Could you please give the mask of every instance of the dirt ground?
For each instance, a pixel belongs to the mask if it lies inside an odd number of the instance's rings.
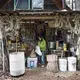
[[[10,74],[6,72],[2,73],[4,72],[0,71],[0,80],[80,80],[80,72],[79,71],[73,72],[60,72],[56,73],[52,72],[46,70],[46,68],[38,68],[34,69],[26,69],[26,71],[24,75],[18,77],[14,77],[10,76]]]

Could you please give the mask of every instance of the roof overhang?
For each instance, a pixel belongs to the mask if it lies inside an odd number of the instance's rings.
[[[63,11],[57,10],[59,11],[26,11],[28,12],[24,11],[0,11],[0,15],[3,16],[18,16],[22,18],[22,19],[29,20],[41,20],[39,19],[48,20],[52,20],[55,15],[58,14],[65,16],[69,14],[72,15],[76,14],[80,14],[80,11]]]

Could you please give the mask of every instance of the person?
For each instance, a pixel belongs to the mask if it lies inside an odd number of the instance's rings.
[[[45,36],[45,31],[46,33],[45,29],[40,29],[40,35],[45,39],[46,39]]]
[[[40,56],[38,56],[39,60],[41,60],[42,67],[44,67],[45,63],[45,56],[46,46],[46,42],[42,36],[38,36],[38,46],[39,46],[42,53],[42,54],[41,58]]]

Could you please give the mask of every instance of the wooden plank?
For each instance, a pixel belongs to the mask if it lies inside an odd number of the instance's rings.
[[[54,19],[54,16],[21,16],[21,19],[32,20],[42,19],[43,20],[49,20],[50,18],[50,20]]]

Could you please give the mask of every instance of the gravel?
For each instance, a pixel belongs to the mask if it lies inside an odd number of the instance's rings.
[[[79,71],[73,72],[60,72],[56,73],[47,71],[46,68],[38,68],[34,69],[26,69],[26,71],[24,75],[18,77],[14,77],[10,76],[11,75],[7,72],[4,72],[0,70],[0,80],[80,80],[80,72]]]

